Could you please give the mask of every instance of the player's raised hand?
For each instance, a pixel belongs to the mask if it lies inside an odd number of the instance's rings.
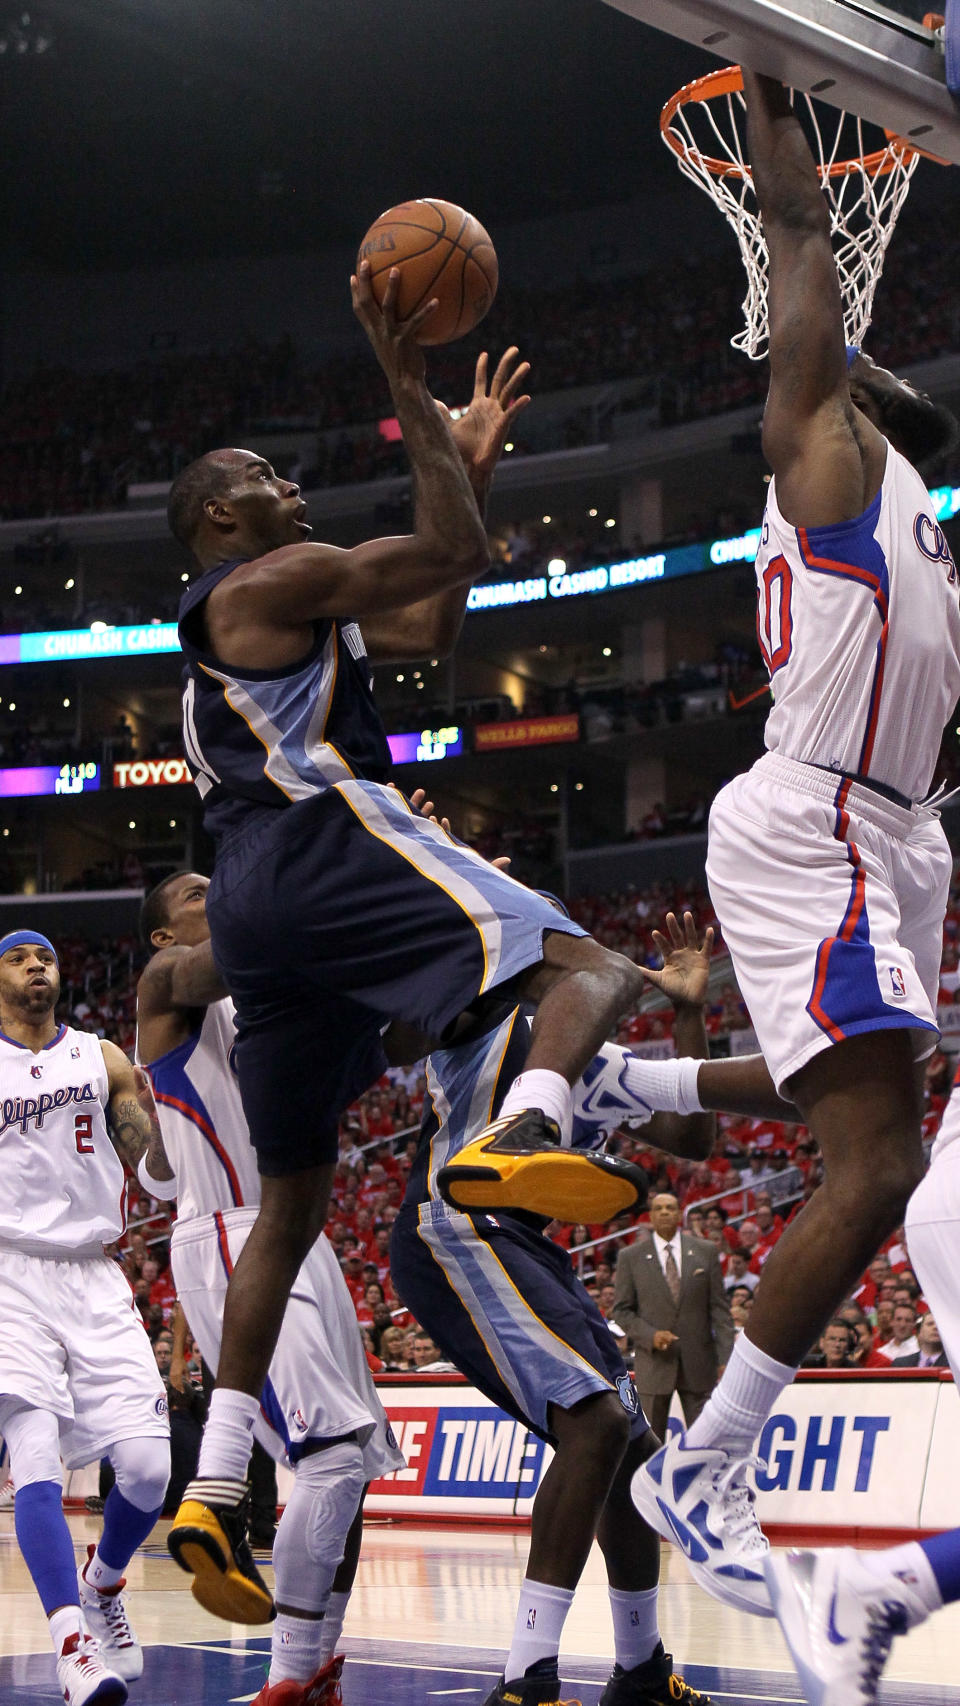
[[[488,352],[481,353],[476,363],[474,392],[469,406],[457,420],[451,422],[452,433],[465,465],[486,479],[492,474],[507,442],[514,420],[531,399],[527,393],[517,394],[529,375],[530,362],[519,360],[519,349],[511,345],[501,358],[488,384]],[[437,405],[446,412],[444,404]]]
[[[698,941],[696,925],[692,914],[688,911],[683,913],[682,927],[673,911],[666,915],[665,934],[658,930],[652,931],[652,940],[663,961],[662,970],[640,967],[644,976],[667,996],[675,1006],[703,1006],[707,996],[710,962],[714,939],[713,927],[706,928],[702,943]]]
[[[453,834],[449,819],[445,817],[440,818],[436,817],[436,809],[433,801],[427,798],[426,790],[418,787],[410,796],[410,803],[416,812],[430,821],[439,825],[448,836]],[[489,862],[497,869],[506,870],[509,866],[511,861],[509,856],[501,856]]]
[[[423,348],[417,341],[417,333],[437,308],[437,298],[431,299],[405,320],[399,319],[396,312],[400,283],[399,268],[391,269],[382,304],[378,305],[372,289],[369,261],[362,261],[357,273],[351,277],[351,291],[354,311],[370,340],[379,361],[392,387],[405,378],[421,382],[426,372]]]

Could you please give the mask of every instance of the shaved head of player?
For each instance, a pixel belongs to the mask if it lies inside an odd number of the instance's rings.
[[[175,537],[191,552],[203,568],[237,557],[253,558],[309,538],[312,530],[305,520],[306,507],[297,484],[279,477],[267,460],[248,450],[227,448],[211,451],[188,465],[174,480],[168,499],[168,522]]]
[[[954,448],[960,435],[957,419],[949,410],[875,362],[861,350],[850,350],[849,389],[852,404],[915,466],[920,466]]]

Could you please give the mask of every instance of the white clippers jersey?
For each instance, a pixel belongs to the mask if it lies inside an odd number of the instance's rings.
[[[939,1129],[931,1150],[931,1163],[935,1160],[949,1147],[955,1146],[960,1134],[960,1065],[954,1077],[950,1096],[944,1109]]]
[[[108,1076],[98,1036],[61,1026],[57,1037],[37,1054],[0,1034],[0,1243],[21,1247],[27,1252],[72,1256],[101,1253],[102,1245],[120,1238],[124,1227],[125,1171],[108,1135],[105,1114],[108,1097]]]
[[[960,611],[956,568],[922,478],[890,444],[881,490],[863,516],[834,526],[806,529],[791,526],[781,516],[771,480],[756,562],[759,642],[770,677],[774,704],[765,729],[766,747],[786,757],[872,778],[917,801],[930,790],[943,728],[960,693]]]
[[[147,1068],[152,1083],[166,1153],[177,1180],[178,1220],[260,1203],[259,1177],[232,1062],[235,1035],[233,1002],[227,997],[207,1007],[201,1028],[177,1048],[160,1057]]]

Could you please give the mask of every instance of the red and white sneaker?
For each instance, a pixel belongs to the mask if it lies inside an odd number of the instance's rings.
[[[123,1706],[128,1699],[128,1691],[124,1680],[105,1664],[96,1640],[77,1632],[66,1639],[57,1660],[57,1679],[67,1706]]]
[[[87,1564],[82,1567],[78,1576],[80,1604],[84,1621],[107,1663],[119,1677],[128,1682],[139,1680],[143,1671],[143,1653],[130,1624],[122,1595],[125,1577],[108,1589],[98,1589],[87,1581],[86,1572],[97,1548],[91,1542],[87,1548]]]
[[[251,1706],[344,1706],[340,1683],[344,1662],[344,1655],[337,1655],[321,1668],[311,1680],[305,1683],[287,1680],[271,1685],[267,1681]]]

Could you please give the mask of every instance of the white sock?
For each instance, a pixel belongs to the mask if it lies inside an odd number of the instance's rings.
[[[520,1679],[528,1668],[542,1659],[557,1657],[564,1623],[574,1598],[573,1591],[523,1578],[512,1642],[505,1666],[504,1675],[507,1682]]]
[[[271,1686],[286,1680],[308,1682],[321,1667],[321,1642],[323,1626],[323,1619],[300,1617],[278,1612],[272,1628],[271,1659],[268,1680]]]
[[[84,1568],[83,1575],[85,1582],[91,1587],[102,1590],[112,1587],[122,1578],[123,1571],[108,1565],[103,1561],[98,1548],[92,1557]]]
[[[735,1454],[747,1454],[783,1390],[793,1382],[796,1370],[769,1357],[742,1332],[736,1340],[723,1376],[701,1414],[687,1432],[686,1443],[697,1448],[723,1446]]]
[[[242,1481],[246,1479],[253,1442],[253,1428],[260,1411],[259,1401],[240,1391],[216,1388],[212,1394],[208,1418],[204,1429],[197,1470],[197,1478]]]
[[[79,1605],[67,1605],[57,1609],[48,1619],[51,1638],[55,1651],[59,1657],[65,1642],[72,1636],[81,1632],[82,1627],[80,1609]]]
[[[674,1112],[685,1115],[704,1111],[698,1095],[698,1073],[703,1061],[688,1057],[660,1060],[647,1060],[628,1054],[622,1073],[622,1081],[629,1094],[648,1110]]]
[[[553,1119],[560,1129],[562,1142],[569,1144],[572,1127],[572,1092],[570,1086],[561,1074],[545,1069],[534,1069],[523,1072],[515,1079],[504,1097],[499,1113],[500,1118],[532,1108],[540,1109],[547,1117]]]
[[[615,1646],[615,1662],[627,1671],[647,1661],[659,1643],[660,1638],[657,1618],[658,1588],[634,1592],[608,1588],[613,1621]]]
[[[322,1624],[321,1665],[327,1662],[336,1654],[341,1637],[350,1593],[333,1591],[329,1596],[326,1605]]]
[[[858,1561],[866,1571],[880,1581],[888,1583],[891,1574],[904,1582],[929,1614],[941,1609],[944,1602],[935,1573],[923,1548],[917,1542],[912,1542],[878,1552],[858,1552]],[[915,1624],[911,1618],[911,1628]]]

